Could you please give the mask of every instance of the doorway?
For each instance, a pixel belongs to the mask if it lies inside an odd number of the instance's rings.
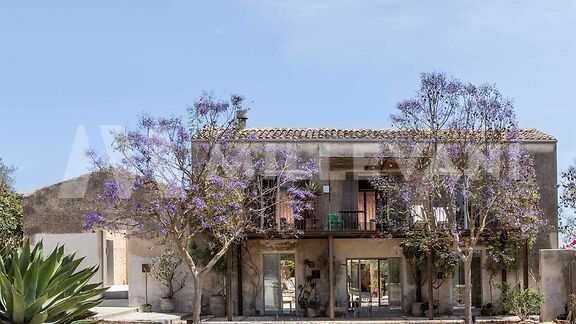
[[[295,273],[295,258],[293,253],[264,253],[263,256],[264,310],[264,315],[276,315],[291,314],[295,313],[296,308],[295,287],[296,282]]]
[[[377,307],[384,311],[401,311],[402,305],[400,258],[387,258],[383,259],[351,259],[347,260],[347,277],[349,304],[349,308],[364,307]]]
[[[472,259],[471,270],[471,278],[472,288],[471,292],[472,296],[472,306],[478,308],[482,308],[482,256],[481,251],[474,251]],[[453,279],[453,301],[456,308],[460,308],[464,307],[464,290],[465,286],[464,269],[464,265],[462,261],[459,261],[456,267]]]

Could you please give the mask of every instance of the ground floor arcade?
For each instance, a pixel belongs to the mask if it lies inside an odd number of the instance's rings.
[[[329,237],[324,238],[289,240],[249,240],[236,252],[237,262],[241,266],[234,275],[237,292],[232,300],[233,308],[245,315],[283,315],[292,314],[303,315],[303,309],[312,304],[318,313],[330,317],[342,313],[410,314],[416,299],[417,288],[414,268],[403,256],[399,247],[402,239],[356,238],[340,238]],[[433,294],[437,312],[441,314],[451,314],[463,307],[463,265],[458,265],[454,274],[445,278],[433,275]],[[502,273],[491,273],[484,268],[485,254],[482,247],[474,255],[472,268],[473,286],[473,304],[477,307],[498,301],[500,290],[494,286],[502,281]],[[510,283],[523,283],[523,270],[507,272],[505,280]],[[422,287],[422,301],[426,302],[428,294],[426,278]]]

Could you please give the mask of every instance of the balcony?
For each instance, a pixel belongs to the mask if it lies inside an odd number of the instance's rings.
[[[296,232],[305,235],[330,235],[330,233],[349,234],[360,234],[371,233],[375,234],[380,232],[389,231],[400,230],[401,221],[397,221],[401,218],[396,216],[392,222],[387,219],[379,219],[363,211],[353,210],[343,210],[336,213],[332,213],[324,216],[311,213],[304,216],[302,220],[294,219],[288,219],[281,217],[276,221],[273,217],[265,221],[256,221],[259,225],[255,232],[268,233],[291,233]]]

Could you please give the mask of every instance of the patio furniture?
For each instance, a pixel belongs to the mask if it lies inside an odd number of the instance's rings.
[[[336,214],[329,214],[328,217],[328,228],[329,230],[336,229],[342,229],[344,224],[340,215]]]
[[[369,230],[373,231],[377,229],[377,220],[375,219],[370,219],[369,222],[369,227],[366,229]]]

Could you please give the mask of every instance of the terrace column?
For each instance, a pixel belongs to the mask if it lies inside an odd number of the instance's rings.
[[[233,249],[229,249],[226,256],[226,306],[227,320],[232,322],[233,318],[233,312],[232,289],[232,277],[233,255]]]
[[[524,243],[524,254],[523,259],[524,257],[523,278],[523,283],[524,289],[529,289],[529,246],[528,239],[526,239]]]
[[[334,277],[334,264],[333,241],[333,237],[331,234],[328,239],[329,261],[328,260],[329,266],[329,277],[329,305],[328,316],[332,321],[335,317],[335,307],[334,284],[335,286]]]
[[[243,247],[242,243],[238,243],[237,246],[237,261],[236,259],[237,267],[237,287],[238,309],[238,315],[242,316],[243,314],[243,293],[242,295],[243,288],[243,284],[242,280],[243,278],[242,267],[243,263],[242,259]]]

